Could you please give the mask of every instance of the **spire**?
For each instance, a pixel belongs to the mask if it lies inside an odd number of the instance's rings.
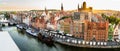
[[[46,8],[45,6],[45,10],[46,12]]]
[[[83,9],[86,9],[86,2],[84,0],[83,5]]]
[[[45,6],[45,10],[46,16],[48,13],[48,12]]]
[[[79,3],[78,5],[78,12],[79,10]]]
[[[61,3],[61,11],[65,10],[63,8],[63,3]]]

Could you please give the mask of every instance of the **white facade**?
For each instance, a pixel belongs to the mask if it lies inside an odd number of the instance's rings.
[[[29,24],[29,20],[30,22],[29,17],[28,15],[24,20],[23,18],[23,23],[27,24],[28,26]]]
[[[120,40],[120,25],[117,25],[115,29],[114,30],[113,36],[113,40],[116,40],[118,43]]]
[[[120,24],[118,27],[118,38],[120,41]]]

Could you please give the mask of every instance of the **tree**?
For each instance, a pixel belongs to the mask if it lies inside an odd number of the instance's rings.
[[[10,14],[6,12],[5,15],[4,13],[5,18],[9,19],[10,18]]]
[[[101,15],[103,19],[108,20],[109,18],[109,17],[102,13]]]
[[[111,40],[113,39],[112,35],[113,37],[113,33],[115,29],[117,26],[118,25],[120,24],[120,18],[118,18],[114,16],[107,16],[103,14],[102,13],[102,17],[107,20],[108,20],[111,25],[109,25],[108,34],[108,39]],[[114,25],[115,25],[115,26],[114,27]]]
[[[120,24],[120,18],[116,18],[115,23],[114,30],[117,26],[118,25]]]
[[[106,16],[105,14],[101,14],[104,19],[109,21],[109,23],[112,23],[110,24],[115,25],[114,28],[114,30],[119,23],[120,25],[120,18],[118,18],[114,16]]]
[[[63,16],[63,17],[58,20],[63,20],[70,17],[66,16]]]

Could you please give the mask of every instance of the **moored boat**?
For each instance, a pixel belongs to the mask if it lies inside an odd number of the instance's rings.
[[[44,35],[40,33],[38,35],[38,39],[45,43],[49,45],[53,45],[53,37],[51,36],[45,35],[47,34]]]
[[[35,37],[38,37],[39,31],[36,31],[36,30],[32,28],[28,28],[27,30],[26,28],[26,32],[31,35]]]
[[[18,31],[22,31],[23,27],[19,24],[17,25],[16,26]]]

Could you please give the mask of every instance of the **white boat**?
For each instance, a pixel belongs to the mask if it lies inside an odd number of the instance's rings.
[[[32,28],[29,28],[25,31],[28,33],[33,36],[37,37],[38,35],[37,34],[39,33],[35,32],[34,33],[35,29],[33,32]]]

